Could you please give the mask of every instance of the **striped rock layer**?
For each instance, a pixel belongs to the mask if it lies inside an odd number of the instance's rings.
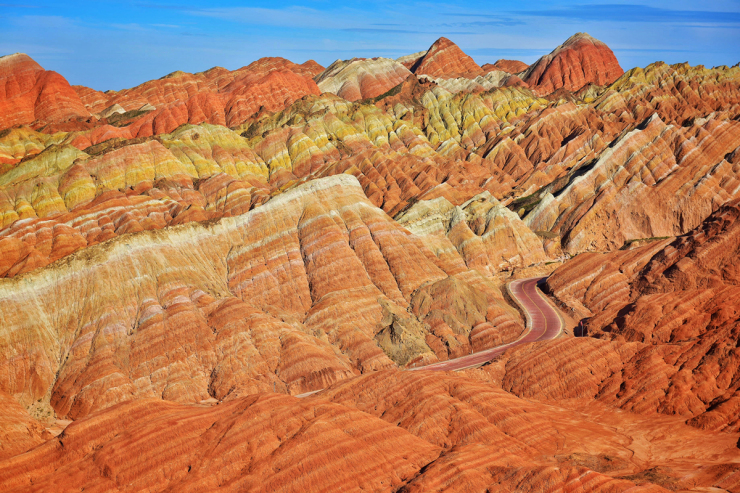
[[[703,429],[737,433],[740,429],[737,411],[740,394],[737,378],[740,367],[740,352],[736,346],[740,325],[737,306],[740,302],[740,272],[737,265],[740,241],[740,200],[736,199],[721,207],[691,232],[676,238],[653,239],[629,249],[605,254],[583,254],[556,271],[548,281],[548,286],[556,298],[585,321],[586,333],[598,339],[591,344],[600,351],[617,350],[617,358],[611,357],[608,372],[614,374],[599,383],[597,379],[587,378],[598,397],[622,408],[645,413],[656,411],[682,417],[688,424]],[[642,385],[633,383],[643,377],[649,382]],[[593,357],[588,357],[586,365],[597,364]],[[615,395],[611,389],[620,389]]]
[[[315,180],[275,198],[250,213],[224,219],[126,235],[83,250],[53,265],[0,283],[0,313],[3,319],[1,389],[27,406],[46,403],[58,417],[76,419],[119,402],[147,397],[183,402],[233,398],[258,391],[280,391],[295,394],[321,388],[356,373],[450,358],[514,339],[523,331],[519,314],[504,302],[498,287],[476,270],[468,269],[460,255],[437,255],[418,237],[409,233],[368,201],[355,177],[345,175]]]
[[[738,491],[738,484],[737,231],[740,153],[740,68],[656,64],[623,72],[607,45],[580,33],[528,68],[510,62],[480,67],[449,40],[439,39],[429,50],[397,59],[354,59],[328,67],[267,57],[234,72],[217,67],[198,74],[175,73],[116,93],[71,86],[23,55],[0,58],[0,465],[0,490],[189,491],[512,491]],[[461,376],[398,371],[504,344],[523,335],[523,316],[502,295],[501,279],[549,269],[545,263],[577,254],[547,281],[550,291],[570,318],[583,321],[590,337],[566,337],[511,349],[489,365]],[[304,401],[290,396],[324,388]]]
[[[4,491],[77,491],[82,488],[98,491],[214,491],[306,491],[310,492],[353,491],[538,491],[620,491],[663,492],[681,489],[724,489],[732,491],[738,486],[737,452],[729,436],[692,429],[673,421],[620,415],[601,408],[574,410],[517,397],[484,380],[488,375],[481,371],[467,378],[437,373],[381,371],[348,380],[307,399],[264,393],[241,398],[216,406],[179,404],[145,399],[119,405],[69,425],[63,434],[22,455],[0,462],[0,484]],[[657,436],[648,451],[632,444],[643,436],[635,427]],[[601,453],[595,453],[592,447],[597,442]],[[680,447],[673,435],[681,434]]]

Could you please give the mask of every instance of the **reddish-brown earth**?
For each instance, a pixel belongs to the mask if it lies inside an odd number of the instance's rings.
[[[425,54],[413,64],[410,70],[418,75],[429,75],[435,77],[474,77],[483,73],[482,69],[471,57],[467,55],[454,43],[446,38],[442,37],[435,41]]]
[[[526,71],[525,70],[530,66],[525,63],[517,60],[511,60],[501,59],[492,64],[485,64],[481,67],[484,71],[488,72],[494,70],[500,70],[504,71],[508,73],[515,74]]]
[[[0,59],[0,257],[0,487],[4,491],[210,491],[217,488],[238,491],[740,491],[739,416],[740,252],[740,68],[656,64],[623,72],[608,46],[580,33],[530,67],[512,60],[481,67],[444,37],[428,50],[398,59],[351,59],[328,67],[266,57],[233,72],[219,67],[195,74],[179,72],[116,93],[69,85],[22,54]],[[544,275],[559,266],[546,285],[569,327],[564,335],[524,332],[525,317],[503,287],[506,281]],[[471,354],[479,368],[452,373],[410,370]],[[582,319],[588,337],[573,337],[570,327]],[[524,344],[495,348],[523,337]],[[289,396],[318,391],[304,400]]]
[[[624,73],[616,58],[607,45],[585,33],[578,33],[571,37],[549,54],[539,59],[526,70],[522,77],[525,82],[542,94],[548,94],[560,88],[575,92],[590,83],[600,85],[610,84]]]
[[[60,74],[45,70],[27,55],[20,53],[0,57],[0,128],[6,128],[14,125],[35,123],[39,125],[57,121],[63,121],[77,117],[88,117],[90,114],[76,92]]]
[[[740,354],[737,343],[740,332],[740,301],[738,259],[740,252],[740,201],[736,200],[721,207],[694,230],[680,237],[651,241],[631,249],[607,254],[583,254],[554,273],[548,281],[549,290],[577,316],[586,318],[584,326],[588,335],[603,340],[592,343],[603,350],[619,349],[620,356],[613,363],[616,373],[600,384],[599,397],[623,408],[643,412],[655,411],[680,416],[690,425],[703,429],[731,432],[739,432],[738,406],[740,395],[736,376],[740,367]],[[635,381],[650,376],[650,386],[636,385]],[[614,395],[605,389],[618,387],[619,391]]]
[[[490,376],[478,369],[467,378],[433,372],[378,371],[350,380],[305,399],[273,394],[258,394],[218,405],[185,405],[145,399],[119,405],[69,425],[61,435],[28,452],[0,463],[0,483],[5,491],[77,491],[82,488],[104,491],[135,491],[145,487],[150,491],[209,491],[218,488],[227,491],[477,491],[504,490],[669,491],[714,488],[736,491],[740,470],[734,436],[692,429],[669,418],[647,418],[621,413],[596,405],[578,409],[518,397],[484,381]]]

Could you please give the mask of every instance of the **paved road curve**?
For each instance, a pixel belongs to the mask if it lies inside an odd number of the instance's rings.
[[[454,359],[415,368],[410,370],[454,371],[477,366],[489,361],[512,347],[536,341],[553,339],[559,335],[563,329],[563,321],[553,307],[547,302],[542,294],[537,288],[537,283],[547,278],[540,277],[512,281],[509,286],[510,292],[525,310],[527,314],[527,329],[521,337],[513,342]],[[295,396],[300,398],[308,396],[321,391],[317,390]]]
[[[563,321],[553,307],[545,300],[544,296],[537,288],[537,283],[547,278],[540,277],[513,281],[509,286],[510,291],[527,313],[527,330],[517,341],[454,359],[413,369],[419,370],[454,371],[477,366],[491,360],[512,347],[536,341],[553,339],[559,335],[563,329]]]

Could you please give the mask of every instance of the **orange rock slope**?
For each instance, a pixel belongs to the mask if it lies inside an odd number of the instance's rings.
[[[75,91],[62,76],[55,72],[45,70],[28,56],[21,53],[0,57],[0,128],[4,129],[13,125],[36,123],[40,125],[57,121],[62,121],[77,117],[86,117],[90,114]]]
[[[148,396],[183,402],[196,402],[211,398],[228,399],[257,391],[278,390],[295,394],[320,388],[355,373],[458,356],[480,348],[515,339],[523,330],[518,313],[504,302],[500,290],[479,272],[467,268],[459,255],[436,256],[419,237],[410,234],[367,201],[356,179],[345,175],[312,181],[273,199],[248,214],[221,220],[123,236],[80,252],[46,268],[0,283],[5,336],[0,344],[2,389],[26,405],[45,402],[60,417],[76,419],[119,402]],[[430,311],[424,298],[444,294]],[[464,305],[466,295],[477,297],[477,309]],[[29,302],[38,316],[28,317]]]
[[[271,394],[258,394],[215,406],[174,404],[147,399],[122,404],[69,425],[61,435],[24,454],[0,463],[0,484],[4,491],[77,491],[82,488],[103,491],[213,491],[410,491],[545,491],[560,490],[656,492],[720,488],[735,492],[740,479],[739,454],[730,436],[688,428],[669,419],[646,419],[616,414],[600,407],[576,410],[517,397],[486,382],[483,371],[468,378],[438,373],[383,371],[354,378],[306,399]],[[633,445],[651,436],[650,450]]]
[[[528,68],[522,77],[525,82],[543,94],[548,94],[560,88],[570,91],[577,91],[589,83],[603,85],[611,83],[624,73],[612,51],[602,42],[597,40],[585,33],[577,33],[555,49],[554,51],[538,60]]]
[[[600,384],[599,397],[625,408],[642,412],[656,411],[681,416],[689,424],[702,429],[740,432],[737,408],[740,396],[735,376],[740,368],[740,354],[736,346],[740,329],[738,310],[740,303],[738,256],[740,252],[740,201],[736,200],[721,207],[693,231],[677,238],[657,239],[627,250],[605,254],[583,254],[556,271],[548,281],[549,290],[577,316],[585,318],[585,329],[589,336],[602,339],[591,344],[600,351],[618,351],[610,364],[613,374]],[[650,386],[637,383],[650,374]]]

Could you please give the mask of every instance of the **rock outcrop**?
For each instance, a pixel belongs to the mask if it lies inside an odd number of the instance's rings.
[[[36,123],[38,125],[80,117],[89,117],[90,113],[85,107],[76,92],[60,74],[45,70],[27,55],[20,53],[0,57],[0,130],[16,125]]]
[[[516,60],[499,59],[493,64],[484,64],[482,67],[483,70],[487,72],[495,70],[500,70],[511,74],[515,74],[520,73],[526,71],[529,66],[526,63]]]
[[[229,399],[258,391],[278,390],[295,394],[321,388],[354,374],[411,362],[445,359],[491,343],[498,337],[506,343],[521,334],[522,322],[515,310],[506,304],[500,291],[457,259],[443,260],[368,201],[356,179],[347,175],[315,180],[278,196],[249,213],[225,219],[123,236],[80,252],[46,268],[0,283],[0,308],[5,336],[0,344],[2,389],[27,405],[40,399],[60,417],[79,418],[122,401],[152,396],[180,402],[196,402],[210,398]],[[431,327],[435,314],[420,307],[410,321],[409,306],[420,296],[419,289],[454,276],[466,289],[450,289],[447,297],[452,305],[471,293],[485,301],[476,314],[460,315],[460,325]],[[398,357],[375,341],[382,331],[408,341],[411,349]],[[24,316],[30,309],[38,316]],[[404,327],[414,330],[403,336]]]
[[[740,199],[722,206],[698,227],[689,233],[674,239],[655,240],[633,249],[605,254],[583,254],[556,271],[548,281],[549,288],[557,299],[579,316],[586,318],[585,327],[589,336],[609,340],[622,356],[614,358],[615,374],[601,383],[600,397],[624,408],[644,412],[657,411],[680,416],[694,427],[737,433],[740,427],[736,410],[740,397],[733,376],[740,367],[740,356],[735,348],[740,327],[737,307],[740,302],[740,273],[737,262],[740,228]],[[635,384],[650,375],[650,386]],[[599,340],[598,346],[608,349],[609,345]]]
[[[379,58],[372,59],[353,59],[345,61],[338,60],[314,78],[322,92],[330,92],[349,101],[354,101],[371,98],[382,95],[402,82],[410,76],[411,72],[401,64],[391,59]]]
[[[474,77],[478,75],[482,75],[483,71],[480,66],[476,64],[472,58],[464,53],[455,43],[446,38],[442,37],[435,41],[422,57],[415,62],[410,69],[413,72],[418,75],[428,75],[434,77],[454,78],[457,77]]]
[[[607,45],[585,33],[576,33],[549,54],[539,59],[527,69],[522,78],[529,86],[535,88],[542,94],[548,94],[560,88],[575,92],[588,84],[604,85],[612,83],[624,73],[612,51]]]

